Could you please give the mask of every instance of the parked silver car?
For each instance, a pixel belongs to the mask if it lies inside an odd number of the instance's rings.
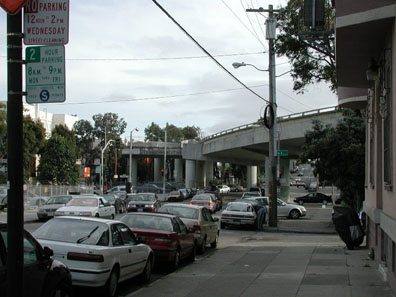
[[[285,217],[291,219],[297,219],[306,215],[306,208],[300,205],[287,203],[280,199],[277,199],[277,216],[280,217]],[[264,204],[264,205],[268,207],[269,203],[269,198],[267,197],[250,197],[252,198],[247,198],[245,199],[253,200],[257,200]]]
[[[66,205],[72,198],[72,196],[70,195],[63,195],[59,196],[54,196],[49,198],[44,205],[43,205],[38,209],[37,214],[39,221],[48,219],[53,218],[56,211],[57,210],[62,207]]]

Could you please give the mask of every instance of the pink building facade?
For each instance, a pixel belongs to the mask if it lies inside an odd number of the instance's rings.
[[[381,273],[396,293],[396,186],[396,154],[396,39],[396,24],[395,19],[396,11],[395,0],[335,0],[334,2],[336,14],[335,30],[336,34],[336,55],[339,105],[365,110],[367,122],[366,137],[366,174],[364,211],[367,215],[367,243]]]

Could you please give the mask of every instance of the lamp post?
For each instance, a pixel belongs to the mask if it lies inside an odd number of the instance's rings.
[[[139,130],[136,128],[130,131],[130,140],[129,157],[129,169],[128,182],[127,191],[132,192],[132,144],[133,140],[132,136],[133,132],[134,131],[138,132]]]

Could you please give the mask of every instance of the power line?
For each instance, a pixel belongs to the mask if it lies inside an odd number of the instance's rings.
[[[268,103],[269,103],[269,101],[258,94],[251,89],[245,84],[236,77],[229,71],[219,62],[202,46],[178,23],[159,3],[155,0],[151,0],[160,10],[164,12],[168,18],[172,20],[172,22],[178,26],[194,43],[207,55],[221,68],[226,72],[240,84],[245,88],[258,97],[264,101]]]
[[[65,60],[74,61],[150,61],[175,60],[192,59],[196,59],[209,58],[208,56],[204,55],[202,56],[194,56],[174,57],[170,57],[148,58],[68,58]],[[249,53],[240,53],[224,54],[214,55],[214,57],[227,57],[234,56],[253,55],[262,54],[266,52],[251,52]],[[6,56],[0,56],[0,58],[6,58]]]
[[[221,0],[222,2],[230,11],[238,20],[248,31],[263,47],[267,52],[267,49],[265,45],[261,41],[258,37],[256,33],[256,36],[246,25],[236,14],[225,2],[224,0]]]

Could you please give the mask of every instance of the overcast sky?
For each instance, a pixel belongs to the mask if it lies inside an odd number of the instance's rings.
[[[94,114],[110,112],[116,113],[127,122],[127,133],[137,127],[140,131],[134,133],[134,138],[140,140],[144,139],[144,128],[154,122],[164,127],[167,122],[182,127],[189,125],[199,126],[206,135],[252,122],[258,119],[265,105],[264,101],[246,90],[201,51],[151,0],[70,0],[69,43],[65,46],[66,56],[66,102],[61,104],[41,104],[39,109],[54,113],[76,114],[81,119],[91,120]],[[263,97],[268,99],[268,72],[260,72],[252,67],[233,68],[231,64],[235,62],[251,63],[265,70],[268,66],[268,43],[265,37],[265,15],[244,12],[246,8],[253,8],[285,5],[286,1],[280,0],[267,1],[259,0],[157,0],[174,19],[226,68],[246,85],[250,86]],[[323,84],[313,86],[303,96],[292,92],[292,79],[287,75],[277,78],[277,91],[278,115],[282,115],[336,105],[336,96],[330,92],[328,85]],[[6,81],[6,12],[0,11],[0,101],[6,101],[7,86]],[[277,75],[288,71],[288,61],[284,58],[277,58]]]

